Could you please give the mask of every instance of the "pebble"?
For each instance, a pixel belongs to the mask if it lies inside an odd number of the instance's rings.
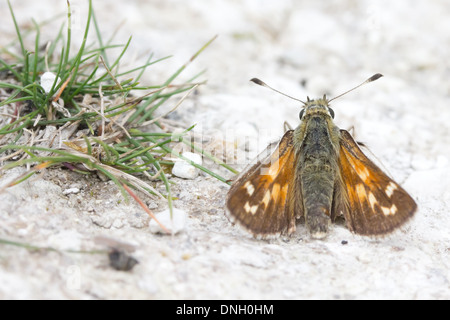
[[[63,191],[62,193],[65,195],[72,194],[76,194],[80,192],[80,189],[75,187],[74,188],[70,188]]]
[[[52,87],[54,82],[55,82],[56,76],[54,73],[50,72],[45,72],[41,77],[41,86],[47,94],[48,93],[49,93]],[[55,85],[55,87],[58,85],[61,80],[62,79],[58,77],[58,79]]]
[[[193,179],[197,177],[198,173],[198,169],[186,161],[180,159],[179,161],[175,162],[175,163],[172,169],[172,174],[178,177],[186,179]],[[200,165],[202,164],[202,160],[201,155],[195,153],[189,152],[185,152],[181,155],[195,163]]]
[[[173,234],[176,234],[182,231],[186,228],[187,220],[187,214],[184,210],[173,208],[172,220],[170,214],[170,210],[168,209],[156,214],[155,215],[159,222],[167,229]],[[149,224],[150,232],[154,233],[158,233],[167,234],[153,218]]]

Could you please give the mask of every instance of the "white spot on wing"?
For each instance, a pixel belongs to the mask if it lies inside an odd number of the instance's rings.
[[[255,214],[258,208],[258,205],[250,206],[248,200],[244,206],[244,210],[248,213],[251,213],[253,215]]]
[[[398,189],[397,185],[395,184],[391,181],[386,188],[385,192],[386,194],[389,198],[391,197],[394,191]]]
[[[396,214],[397,210],[397,208],[394,203],[390,208],[386,207],[381,207],[382,210],[384,215],[389,216],[387,215],[392,215]]]
[[[247,192],[251,197],[255,190],[255,188],[254,187],[250,181],[247,181],[244,185],[245,189],[246,187]]]

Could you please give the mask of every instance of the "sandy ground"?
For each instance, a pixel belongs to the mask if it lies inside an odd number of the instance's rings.
[[[325,241],[311,240],[302,225],[291,238],[266,241],[256,240],[228,222],[223,212],[228,186],[204,174],[193,180],[174,179],[175,206],[189,212],[187,230],[174,236],[160,236],[149,232],[147,215],[135,203],[125,204],[114,184],[57,169],[46,171],[43,176],[9,189],[0,195],[0,238],[56,248],[60,251],[34,251],[0,244],[0,299],[136,299],[450,299],[450,181],[449,86],[450,7],[446,0],[400,1],[180,1],[95,1],[94,5],[101,29],[107,39],[124,19],[124,25],[116,34],[117,42],[123,43],[133,34],[128,61],[138,64],[151,51],[158,57],[174,55],[172,59],[149,70],[143,79],[148,83],[160,83],[216,33],[219,37],[183,74],[184,80],[206,67],[208,83],[171,116],[189,126],[197,122],[197,132],[220,138],[249,137],[249,151],[256,152],[282,136],[284,120],[294,126],[298,124],[299,104],[251,83],[250,78],[259,77],[273,86],[300,99],[341,93],[377,72],[383,73],[385,77],[334,102],[335,122],[341,128],[354,127],[356,138],[366,143],[388,172],[410,192],[420,207],[415,218],[400,230],[386,237],[374,239],[353,235],[341,224],[335,224]],[[19,24],[30,24],[31,18],[42,21],[66,10],[65,1],[12,1]],[[71,253],[64,250],[105,250],[108,244],[131,247],[132,254],[140,263],[129,273],[109,268],[107,255]],[[74,13],[74,43],[80,43],[87,10],[86,1],[71,0]],[[6,0],[1,5],[0,46],[14,38],[14,28],[7,10]],[[145,199],[155,213],[165,209],[164,201]],[[22,171],[18,169],[6,173],[0,179],[1,186]],[[54,38],[55,27],[42,30],[42,40]],[[79,187],[80,193],[64,195],[64,189]],[[230,175],[218,168],[211,167],[224,175]]]

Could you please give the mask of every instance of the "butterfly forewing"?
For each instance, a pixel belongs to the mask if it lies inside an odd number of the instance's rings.
[[[371,160],[366,157],[348,132],[344,130],[340,130],[341,135],[340,144],[340,157],[339,161],[342,179],[344,184],[344,188],[347,192],[348,205],[346,210],[344,210],[344,214],[348,228],[355,233],[366,235],[377,235],[389,233],[412,217],[417,207],[415,202],[408,193],[376,166]]]
[[[256,236],[263,238],[293,232],[295,229],[294,193],[292,189],[294,187],[295,167],[296,156],[293,146],[293,131],[291,130],[286,132],[275,151],[267,158],[258,162],[241,176],[239,176],[230,189],[227,200],[227,208],[231,220],[237,222]]]

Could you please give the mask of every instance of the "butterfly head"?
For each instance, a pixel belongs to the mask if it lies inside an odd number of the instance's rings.
[[[300,112],[299,116],[300,120],[304,120],[314,115],[325,115],[329,117],[334,118],[334,111],[329,106],[329,101],[324,94],[323,98],[320,98],[312,100],[308,97],[306,102],[304,102],[303,108]]]

